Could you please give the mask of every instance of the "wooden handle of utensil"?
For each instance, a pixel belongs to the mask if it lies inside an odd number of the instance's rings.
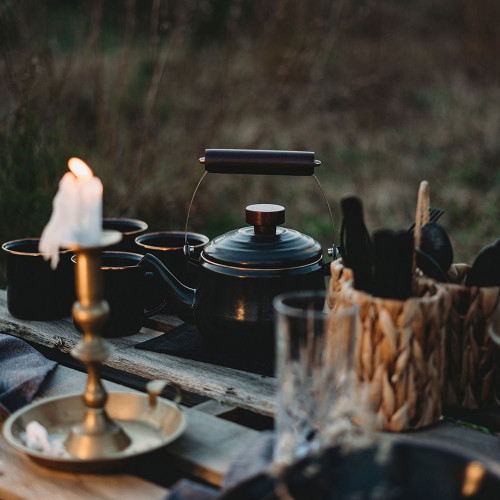
[[[204,158],[200,158],[200,163],[204,164],[206,172],[215,173],[246,174],[279,175],[306,176],[314,174],[314,168],[320,165],[320,161],[314,159],[314,152],[300,151],[258,150],[223,149],[206,149]]]
[[[421,243],[421,228],[429,221],[429,214],[428,210],[429,204],[429,183],[425,180],[420,183],[418,194],[415,219],[414,238],[414,248],[419,250]],[[416,251],[413,254],[413,263],[412,268],[414,273],[416,268]]]

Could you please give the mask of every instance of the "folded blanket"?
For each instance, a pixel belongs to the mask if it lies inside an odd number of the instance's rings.
[[[46,377],[56,367],[57,363],[47,359],[35,349],[22,340],[9,335],[0,333],[0,421],[6,418],[8,414],[31,402],[36,395]]]

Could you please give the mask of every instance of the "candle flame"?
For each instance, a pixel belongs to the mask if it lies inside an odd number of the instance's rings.
[[[93,173],[89,166],[85,162],[78,158],[74,157],[68,160],[68,166],[71,171],[77,178],[82,179],[88,179],[93,177]]]

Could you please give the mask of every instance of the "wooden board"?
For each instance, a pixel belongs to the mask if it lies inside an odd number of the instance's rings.
[[[38,465],[30,459],[9,446],[0,433],[0,499],[5,500],[38,500],[42,499],[59,500],[79,500],[83,499],[102,500],[136,500],[144,497],[150,500],[160,500],[166,497],[168,489],[134,476],[121,474],[94,475],[88,474],[77,474],[55,471]]]
[[[188,391],[202,395],[218,401],[269,416],[274,415],[276,382],[274,378],[259,375],[164,354],[134,349],[135,345],[162,333],[147,327],[142,329],[138,334],[128,337],[109,339],[110,344],[114,347],[113,354],[105,361],[106,365],[150,379],[168,379]],[[8,314],[5,290],[0,290],[0,330],[30,342],[68,353],[82,337],[74,328],[71,318],[49,322],[20,320]],[[166,317],[160,317],[163,328],[168,328],[168,324],[164,321]]]

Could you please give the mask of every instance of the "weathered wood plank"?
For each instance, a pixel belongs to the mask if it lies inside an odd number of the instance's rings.
[[[248,443],[258,435],[258,431],[252,430],[235,423],[227,421],[191,408],[181,407],[187,418],[187,427],[185,433],[175,442],[166,447],[164,452],[155,457],[155,466],[164,471],[170,463],[181,471],[194,476],[216,486],[221,486],[224,478],[232,462]],[[37,399],[83,392],[86,382],[86,375],[75,370],[59,365],[47,381]],[[108,392],[138,392],[112,382],[104,381],[104,386]]]
[[[168,379],[186,390],[229,404],[265,415],[273,416],[275,407],[275,399],[276,379],[223,367],[177,357],[165,354],[135,349],[134,345],[160,333],[144,327],[139,333],[128,337],[109,339],[110,344],[114,347],[113,353],[106,361],[106,365],[150,379]],[[28,341],[65,352],[70,352],[81,337],[74,327],[71,318],[48,322],[26,321],[15,318],[8,313],[6,301],[6,291],[0,290],[0,331],[10,334]]]
[[[37,464],[8,445],[0,432],[0,499],[5,500],[37,500],[41,499],[62,500],[80,500],[84,499],[103,500],[135,500],[139,498],[147,498],[153,500],[165,499],[168,489],[131,475],[119,474],[95,475],[85,474],[76,474],[51,470]]]
[[[216,416],[221,416],[234,410],[236,408],[232,405],[224,404],[214,400],[208,400],[203,402],[192,407],[192,408],[204,413]]]

